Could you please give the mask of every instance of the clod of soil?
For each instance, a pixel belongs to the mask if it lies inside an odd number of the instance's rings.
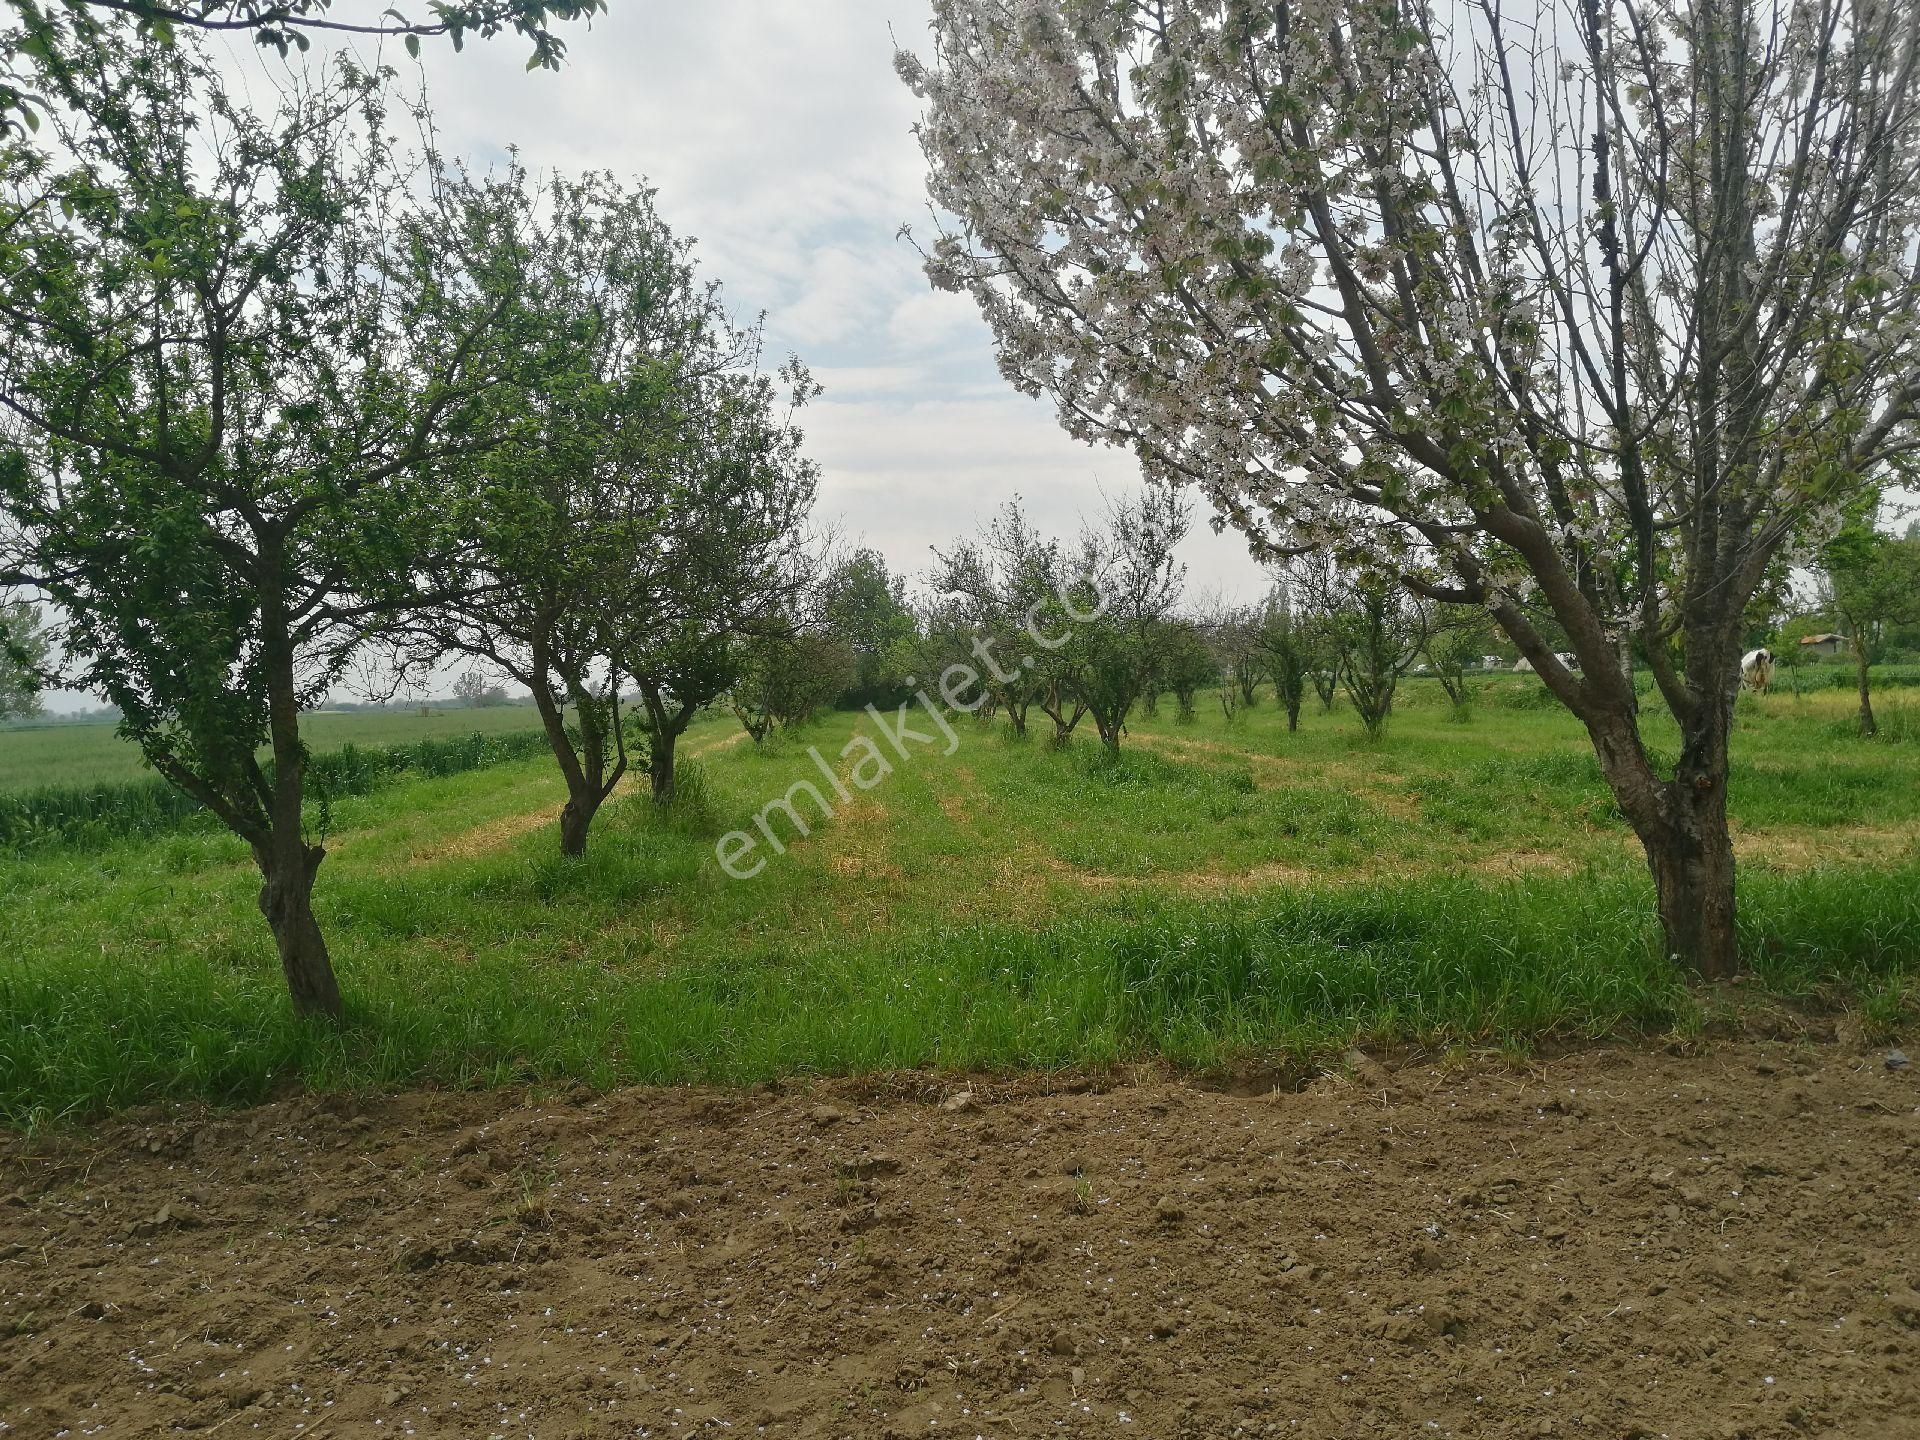
[[[1740,1042],[1697,1058],[1611,1050],[1462,1075],[1348,1063],[1306,1092],[1237,1096],[1152,1076],[1102,1092],[978,1079],[959,1108],[925,1086],[840,1083],[776,1092],[634,1091],[537,1103],[510,1093],[302,1099],[237,1113],[154,1112],[84,1136],[0,1147],[0,1435],[657,1436],[1254,1436],[1891,1437],[1920,1434],[1920,1246],[1915,1243],[1920,1077],[1847,1046]]]

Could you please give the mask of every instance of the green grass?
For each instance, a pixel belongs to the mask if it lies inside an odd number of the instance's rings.
[[[375,1087],[580,1077],[590,1082],[718,1080],[894,1068],[1070,1066],[1158,1055],[1193,1066],[1300,1056],[1363,1038],[1477,1047],[1698,1027],[1702,1002],[1661,961],[1644,868],[1569,717],[1504,701],[1537,681],[1491,683],[1469,724],[1451,721],[1433,686],[1410,686],[1384,740],[1369,743],[1347,715],[1309,713],[1295,735],[1268,702],[1236,720],[1139,718],[1117,762],[1085,738],[1062,750],[966,722],[954,755],[919,754],[745,882],[721,874],[713,844],[814,769],[809,746],[831,758],[871,721],[842,715],[755,748],[712,719],[687,736],[683,805],[665,815],[636,793],[613,802],[582,865],[557,856],[558,776],[539,758],[441,779],[408,779],[338,804],[317,900],[353,1014],[339,1031],[290,1018],[243,846],[199,830],[79,852],[0,859],[0,1117],[34,1125],[166,1098],[249,1101],[294,1085]],[[1883,1030],[1911,1015],[1920,925],[1920,745],[1863,742],[1833,732],[1845,695],[1743,703],[1732,798],[1742,854],[1742,940],[1760,987],[1783,996],[1857,1005]]]
[[[152,774],[134,746],[119,738],[112,724],[36,724],[0,726],[0,793],[44,787],[109,783]],[[540,723],[530,704],[469,709],[434,707],[429,715],[398,707],[386,712],[320,712],[302,717],[303,732],[315,752],[338,749],[349,744],[365,747],[481,733],[496,734],[535,729]]]

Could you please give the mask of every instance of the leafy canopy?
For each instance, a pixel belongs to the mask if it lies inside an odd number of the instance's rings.
[[[511,30],[533,45],[526,69],[558,69],[566,52],[563,39],[550,27],[606,13],[606,0],[429,0],[410,14],[390,5],[374,14],[371,0],[360,0],[346,15],[336,14],[331,0],[195,0],[186,4],[136,0],[8,0],[18,26],[0,34],[0,136],[17,127],[37,132],[50,98],[34,81],[32,66],[64,62],[97,43],[104,29],[132,19],[142,36],[166,43],[181,31],[250,33],[257,44],[285,55],[309,50],[313,36],[401,37],[408,53],[418,58],[422,38],[446,36],[458,51],[471,34],[487,39]]]

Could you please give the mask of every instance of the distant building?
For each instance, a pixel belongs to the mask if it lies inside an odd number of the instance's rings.
[[[1832,656],[1842,653],[1848,646],[1847,638],[1838,634],[1827,633],[1804,636],[1799,642],[1803,654]]]
[[[1567,670],[1579,674],[1582,668],[1576,657],[1569,652],[1556,652],[1556,657]],[[1535,669],[1530,660],[1523,656],[1512,668],[1514,673],[1533,673]]]

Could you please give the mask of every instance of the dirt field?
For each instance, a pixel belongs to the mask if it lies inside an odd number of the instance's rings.
[[[239,1113],[151,1115],[80,1138],[0,1151],[0,1435],[661,1436],[1673,1436],[1920,1436],[1920,1083],[1873,1051],[1830,1043],[1741,1042],[1693,1058],[1617,1050],[1463,1074],[1360,1063],[1297,1092],[1227,1094],[1147,1074],[1122,1083],[834,1084],[747,1093],[418,1094],[370,1102],[309,1097]]]

